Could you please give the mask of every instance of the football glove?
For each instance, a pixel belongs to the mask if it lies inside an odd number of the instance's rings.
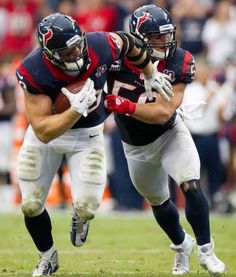
[[[149,75],[148,77],[144,76],[144,84],[148,99],[151,101],[154,97],[156,94],[156,92],[153,92],[152,89],[156,90],[162,97],[165,101],[170,101],[170,98],[174,96],[173,92],[172,91],[172,86],[170,82],[171,81],[171,77],[165,74],[161,73],[157,71],[155,63],[154,62],[154,67],[153,72],[150,77]]]
[[[105,106],[109,111],[116,112],[123,114],[127,114],[130,115],[134,113],[136,109],[136,104],[127,99],[121,97],[117,95],[107,95],[104,102]]]
[[[85,117],[87,116],[89,108],[96,100],[96,92],[94,88],[94,82],[89,78],[88,78],[85,83],[82,89],[76,94],[71,93],[67,88],[63,87],[61,90],[63,94],[67,97],[70,103],[72,109],[81,114]]]

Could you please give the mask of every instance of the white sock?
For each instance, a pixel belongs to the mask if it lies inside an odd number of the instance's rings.
[[[56,249],[54,248],[54,244],[50,249],[44,252],[41,252],[40,250],[40,255],[44,257],[50,258]]]

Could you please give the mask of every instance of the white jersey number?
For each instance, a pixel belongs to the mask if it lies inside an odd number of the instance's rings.
[[[118,95],[119,94],[119,90],[122,88],[123,88],[129,91],[132,91],[136,89],[136,87],[132,85],[118,81],[117,80],[114,82],[113,91],[112,89],[112,94]],[[142,104],[146,103],[147,99],[147,93],[145,92],[140,95],[137,103],[141,103]]]

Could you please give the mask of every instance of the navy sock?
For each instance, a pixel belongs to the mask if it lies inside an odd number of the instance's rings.
[[[51,248],[53,244],[53,240],[51,230],[52,230],[51,221],[49,216],[46,210],[44,210],[41,214],[35,217],[24,217],[26,227],[32,238],[38,250],[42,252],[45,252]]]
[[[156,206],[152,206],[153,213],[156,220],[160,226],[165,232],[173,243],[176,245],[178,245],[182,243],[184,239],[185,235],[185,234],[181,225],[180,226],[179,218],[179,214],[175,204],[169,199],[162,204],[163,205]]]
[[[187,190],[188,191],[182,190],[184,194],[185,198],[185,211],[186,217],[192,228],[196,238],[197,242],[198,245],[202,245],[210,242],[210,235],[209,212],[209,206],[206,198],[201,189],[198,181],[194,180],[195,184],[192,188],[190,183],[190,187],[191,188]],[[190,180],[188,183],[191,182]]]

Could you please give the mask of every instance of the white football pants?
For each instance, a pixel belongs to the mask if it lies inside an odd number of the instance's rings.
[[[186,181],[193,179],[200,179],[200,162],[198,153],[190,133],[188,129],[180,117],[177,116],[174,127],[163,134],[163,135],[153,142],[144,146],[135,146],[123,143],[124,150],[128,165],[130,176],[134,185],[141,195],[146,198],[151,205],[159,205],[165,202],[170,196],[168,184],[168,175],[172,177],[178,185],[179,185]]]
[[[71,129],[59,137],[46,144],[40,141],[34,133],[31,127],[28,127],[22,147],[19,154],[17,168],[17,173],[22,196],[22,210],[25,215],[32,217],[38,215],[43,211],[46,199],[55,174],[59,167],[64,154],[66,158],[71,177],[71,183],[72,199],[74,207],[81,217],[88,220],[93,218],[94,214],[102,200],[106,179],[106,163],[104,149],[103,124],[90,128]]]

